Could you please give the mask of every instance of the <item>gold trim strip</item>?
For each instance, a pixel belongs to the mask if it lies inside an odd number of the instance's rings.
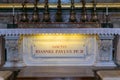
[[[105,8],[107,6],[110,8],[119,8],[120,10],[120,3],[97,3],[96,7],[99,8]],[[5,9],[9,8],[13,8],[14,5],[14,8],[22,8],[22,7],[21,3],[1,3],[0,6],[0,8],[4,8]],[[29,8],[33,8],[34,7],[33,3],[27,3],[26,7]],[[61,4],[62,8],[70,8],[70,3],[68,4],[62,4],[62,6]],[[82,4],[80,3],[75,3],[75,7],[77,8],[81,8],[82,6]],[[93,6],[93,4],[91,3],[86,3],[86,7],[88,8],[92,8]],[[49,8],[57,8],[57,4],[49,4]],[[42,3],[41,5],[39,2],[38,7],[40,8],[44,8],[44,4]]]

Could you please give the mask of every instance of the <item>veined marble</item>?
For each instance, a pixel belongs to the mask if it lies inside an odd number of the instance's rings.
[[[4,66],[8,67],[15,66],[115,66],[112,55],[113,55],[112,50],[113,48],[112,41],[114,37],[113,35],[97,35],[101,38],[95,38],[97,37],[93,35],[89,35],[92,37],[89,37],[81,38],[77,41],[84,42],[87,49],[83,49],[86,51],[84,55],[78,55],[70,53],[72,55],[67,55],[63,57],[64,54],[60,54],[56,56],[55,57],[53,53],[50,58],[47,54],[41,56],[45,56],[44,57],[40,57],[41,55],[37,55],[38,57],[34,57],[32,51],[31,52],[31,47],[33,44],[32,39],[36,39],[32,37],[34,35],[27,35],[22,37],[15,35],[9,35],[7,36],[6,37],[6,41],[7,59],[6,64]],[[77,47],[75,48],[79,48],[81,47]],[[45,35],[47,34],[42,33]],[[62,35],[61,32],[60,35]],[[72,35],[74,35],[73,32]],[[40,47],[40,46],[41,45],[37,46]],[[61,57],[58,56],[60,55]],[[51,32],[50,34],[52,34]],[[65,32],[64,34],[66,34]],[[71,44],[70,46],[72,46]]]

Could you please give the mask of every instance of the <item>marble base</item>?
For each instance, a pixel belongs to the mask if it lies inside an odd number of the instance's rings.
[[[7,61],[3,67],[24,67],[26,65],[22,62],[15,62]]]
[[[115,67],[117,65],[112,61],[108,62],[99,62],[94,65],[96,66],[99,67],[97,66],[102,67],[110,67],[108,66],[113,67]]]

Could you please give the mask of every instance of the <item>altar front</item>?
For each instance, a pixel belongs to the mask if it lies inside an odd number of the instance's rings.
[[[97,49],[98,47],[96,36],[97,35],[84,35],[78,34],[56,33],[48,34],[50,33],[45,34],[39,34],[27,36],[21,36],[22,40],[21,42],[22,46],[21,49],[23,50],[21,51],[23,54],[23,60],[27,66],[56,66],[60,65],[63,66],[68,65],[75,66],[80,65],[87,66],[87,65],[91,66],[95,64],[96,58],[96,53],[98,53]]]
[[[91,28],[93,29],[87,28],[88,29],[81,28],[83,29],[16,29],[12,30],[12,29],[7,30],[3,29],[3,30],[1,33],[2,35],[5,34],[6,44],[7,56],[7,60],[4,66],[6,67],[17,66],[15,67],[31,66],[116,66],[113,60],[113,44],[114,34],[119,34],[119,29],[109,29]]]

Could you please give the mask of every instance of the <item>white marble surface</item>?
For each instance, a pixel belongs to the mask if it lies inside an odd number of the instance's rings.
[[[26,53],[30,53],[31,52],[26,52],[24,55],[23,52],[18,52],[21,51],[23,51],[22,47],[21,49],[20,47],[24,46],[22,42],[18,43],[20,42],[17,42],[19,38],[20,35],[9,35],[5,35],[8,37],[6,37],[6,41],[7,57],[7,61],[5,65],[6,67],[9,66],[25,66],[24,62],[23,61],[23,57],[26,58],[26,57],[30,59],[30,60],[34,58],[30,57],[32,56]],[[110,61],[101,61],[97,60],[98,59],[99,53],[96,51],[94,58],[96,56],[98,56],[94,59],[97,59],[95,60],[97,61],[94,61],[90,63],[91,59],[89,59],[90,57],[89,57],[85,60],[83,57],[81,60],[77,58],[71,58],[70,60],[73,60],[73,62],[69,62],[69,60],[70,59],[63,59],[63,62],[59,62],[61,61],[61,59],[57,60],[55,58],[53,59],[45,59],[47,60],[40,58],[35,64],[34,62],[28,65],[30,65],[41,64],[45,66],[48,65],[46,66],[50,66],[54,65],[53,63],[55,63],[55,65],[59,66],[62,66],[58,64],[60,64],[65,65],[63,66],[71,64],[69,65],[73,66],[75,65],[80,66],[85,65],[85,66],[89,65],[94,66],[115,66],[114,62],[112,60],[111,62],[111,58],[110,59]],[[61,30],[56,29],[50,30],[52,29],[40,29],[42,30],[37,29],[39,30],[35,29],[15,29],[16,31],[13,33],[11,32],[15,30],[10,29],[10,30],[9,29],[7,33],[7,29],[6,32],[6,34],[7,34],[10,32],[12,34],[17,34],[15,33],[27,34],[31,32],[33,30],[33,32],[37,33],[41,32],[39,33],[46,33],[47,30],[49,34],[50,33],[58,32],[56,31],[55,30],[59,30],[57,31],[60,32],[69,33],[73,32],[71,33],[76,33],[80,31],[80,32],[85,30],[85,34],[89,34],[89,30],[89,29],[67,29],[63,30],[65,29],[59,29]],[[11,63],[11,59],[16,59],[11,55],[14,51],[10,51],[9,48],[10,47],[12,46],[17,47],[19,47],[19,51],[16,49],[15,48],[15,57],[20,60],[17,60],[23,63],[19,63],[15,64],[12,62]],[[112,37],[114,36],[110,34],[107,34],[102,37],[105,37],[101,39],[113,39]],[[107,56],[112,57],[111,56],[111,52],[110,55],[110,56],[109,55],[109,54],[105,56]],[[96,30],[95,32],[99,31],[99,30],[98,28],[97,30],[95,29]],[[94,30],[90,29],[91,32],[92,31],[94,32]],[[97,47],[95,47],[97,51],[98,50]],[[85,64],[82,62],[86,61]],[[116,28],[115,30],[119,31],[119,29],[117,30]],[[96,44],[99,44],[97,41]],[[102,29],[100,30],[100,31],[104,30]],[[42,61],[41,63],[38,61]],[[110,30],[114,31],[111,29],[110,29]],[[15,44],[17,46],[14,46]],[[29,60],[26,61],[29,62]],[[51,62],[51,64],[48,63]],[[64,63],[64,64],[61,63],[65,62]],[[5,30],[4,28],[3,31]],[[22,32],[22,30],[23,30],[23,33]],[[19,31],[21,32],[16,32]],[[24,32],[27,31],[29,32]],[[30,49],[25,49],[28,50]],[[93,58],[93,56],[91,57],[92,58]],[[56,60],[57,62],[54,61]],[[30,31],[28,30],[32,30]],[[12,45],[13,43],[14,45]],[[7,46],[8,44],[9,46]],[[35,61],[34,59],[33,61]],[[111,41],[110,42],[111,44]],[[88,60],[88,63],[87,61]]]
[[[72,54],[72,57],[70,52],[70,54],[68,53],[69,55],[67,56],[66,54],[66,57],[63,57],[64,55],[65,54],[60,54],[60,55],[61,57],[55,57],[54,54],[51,54],[50,58],[49,56],[46,56],[50,54],[45,54],[44,57],[37,57],[37,58],[33,56],[33,52],[31,48],[31,47],[33,44],[34,43],[32,39],[36,38],[35,37],[29,36],[25,37],[27,36],[23,36],[23,41],[21,41],[22,43],[20,44],[24,44],[21,47],[21,53],[23,53],[23,60],[27,67],[28,66],[94,66],[94,65],[96,61],[96,56],[98,52],[97,50],[98,46],[96,38],[96,36],[92,36],[90,37],[86,36],[85,39],[83,37],[78,40],[79,41],[82,43],[85,43],[86,48],[87,47],[86,51],[87,55],[86,53],[85,57],[82,57],[78,55],[78,56],[75,55],[80,53]],[[42,46],[48,46],[46,45],[41,44],[41,47],[38,48],[42,48]],[[74,42],[71,44],[75,44]],[[61,55],[62,55],[63,55],[62,57]]]
[[[31,28],[27,29],[29,28],[24,29],[20,29],[16,28],[18,29],[0,29],[0,35],[10,35],[11,36],[12,35],[13,36],[25,34],[30,34],[28,35],[43,33],[73,33],[88,34],[104,34],[108,35],[113,34],[111,35],[118,34],[120,35],[120,28],[37,28],[36,29],[34,28],[35,29]]]

